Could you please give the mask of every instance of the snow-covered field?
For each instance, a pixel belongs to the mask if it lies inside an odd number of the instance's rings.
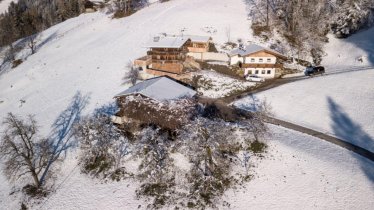
[[[199,80],[199,87],[197,90],[202,96],[212,98],[220,98],[231,95],[236,92],[244,91],[256,85],[256,83],[254,82],[243,81],[232,78],[226,75],[221,74],[214,71],[206,70],[196,74],[202,77]]]
[[[374,27],[371,28],[364,30],[345,39],[337,39],[332,36],[328,34],[329,42],[324,48],[326,55],[323,59],[322,64],[327,67],[326,71],[353,66],[374,66]]]
[[[374,166],[373,162],[351,152],[326,142],[321,141],[320,139],[282,128],[275,126],[270,126],[271,132],[268,143],[270,146],[268,157],[259,162],[255,169],[256,173],[255,178],[247,184],[245,189],[239,189],[234,191],[228,192],[226,200],[230,202],[232,209],[363,209],[370,210],[374,205]]]
[[[329,76],[323,76],[287,84],[255,95],[260,100],[266,99],[271,105],[275,116],[281,119],[315,129],[338,137],[374,152],[374,105],[374,79],[374,69],[360,72],[347,73]],[[236,102],[234,104],[243,108],[252,102],[253,98],[247,97]]]
[[[177,34],[184,30],[189,34],[212,36],[214,41],[221,45],[227,40],[225,32],[229,26],[232,40],[239,38],[246,40],[252,39],[245,3],[241,0],[174,0],[162,4],[156,3],[126,18],[113,20],[107,15],[100,13],[85,14],[57,25],[41,33],[38,52],[30,57],[16,68],[0,72],[0,120],[10,111],[18,115],[35,114],[43,135],[49,135],[53,122],[61,112],[67,108],[76,93],[90,97],[88,105],[84,108],[84,113],[89,113],[95,108],[113,101],[113,96],[127,88],[121,79],[126,71],[125,67],[128,61],[144,55],[147,50],[141,46],[155,34],[164,32]],[[227,199],[234,209],[278,209],[282,207],[289,209],[305,208],[310,209],[370,209],[373,205],[374,195],[373,176],[373,164],[343,149],[311,137],[272,126],[273,135],[269,141],[270,149],[267,158],[257,164],[256,173],[258,177],[249,183],[246,190],[235,193],[229,191]],[[76,152],[71,151],[64,162],[56,183],[56,190],[47,198],[33,204],[32,209],[129,209],[144,208],[144,202],[135,198],[135,189],[138,185],[130,180],[121,182],[103,183],[91,179],[79,173],[77,166]],[[20,189],[7,182],[1,173],[0,178],[0,209],[19,209],[22,199],[19,192],[11,193]],[[30,52],[23,51],[19,56],[23,57]],[[294,106],[289,106],[292,111]]]

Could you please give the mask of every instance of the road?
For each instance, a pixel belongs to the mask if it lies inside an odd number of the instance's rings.
[[[374,153],[367,150],[361,147],[355,145],[333,136],[331,136],[321,132],[295,124],[272,117],[267,117],[265,121],[268,123],[280,126],[300,132],[313,136],[334,144],[343,148],[347,149],[368,159],[374,162]],[[219,99],[219,101],[224,103],[229,104],[234,101],[242,98],[249,95],[258,93],[267,90],[289,83],[312,78],[314,77],[300,76],[295,77],[285,78],[279,79],[269,80],[257,86],[253,89],[246,92],[231,96]],[[338,74],[356,71],[374,70],[374,66],[369,66],[367,67],[357,67],[337,69],[332,69],[325,73],[323,76],[333,75]]]
[[[362,156],[372,161],[374,161],[374,153],[369,151],[365,149],[350,143],[343,140],[326,134],[318,131],[295,124],[278,119],[271,117],[266,117],[268,118],[264,120],[268,123],[280,126],[300,132],[310,135],[342,147]]]
[[[298,81],[315,78],[316,77],[320,77],[321,75],[313,77],[307,76],[298,76],[286,78],[275,79],[267,80],[259,85],[248,91],[243,92],[238,94],[226,97],[219,99],[221,100],[228,104],[234,101],[250,95],[265,91],[285,84]],[[374,70],[374,66],[364,66],[362,67],[350,67],[331,69],[329,68],[327,72],[321,76],[326,76],[339,74],[351,72],[360,71]]]

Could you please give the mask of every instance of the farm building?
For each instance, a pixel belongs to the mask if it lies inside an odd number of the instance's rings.
[[[149,49],[146,56],[139,58],[134,61],[134,66],[144,71],[148,74],[156,76],[167,76],[175,78],[180,78],[184,75],[188,77],[188,69],[198,68],[200,66],[195,62],[195,58],[199,59],[203,58],[203,53],[208,53],[212,38],[207,36],[184,35],[180,36],[161,34],[160,36],[156,36],[144,46]]]
[[[187,35],[182,36],[185,37],[191,40],[190,45],[187,46],[188,52],[195,53],[202,53],[207,52],[209,51],[209,47],[211,43],[212,39],[211,37],[205,36]]]
[[[159,37],[154,37],[151,41],[147,43],[145,47],[150,49],[147,53],[151,61],[149,68],[149,73],[156,75],[160,75],[177,74],[177,75],[185,73],[183,63],[188,59],[187,55],[188,49],[187,47],[191,44],[191,40],[186,37],[168,37],[157,36]]]
[[[267,78],[273,78],[277,76],[283,68],[283,61],[287,60],[287,57],[278,52],[255,44],[250,45],[241,47],[230,52],[229,57],[230,55],[230,65],[239,65],[244,71],[246,76],[251,74],[256,75],[260,77]]]
[[[169,77],[164,76],[162,77],[158,77],[146,80],[133,86],[121,93],[115,96],[118,105],[120,109],[115,120],[116,124],[124,124],[128,122],[136,122],[139,124],[155,124],[163,128],[170,129],[175,129],[181,126],[189,117],[193,112],[195,101],[194,99],[197,92],[190,87]]]

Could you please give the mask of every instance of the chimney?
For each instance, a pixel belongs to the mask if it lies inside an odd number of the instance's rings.
[[[159,42],[160,38],[159,36],[155,37],[153,39],[154,42]]]

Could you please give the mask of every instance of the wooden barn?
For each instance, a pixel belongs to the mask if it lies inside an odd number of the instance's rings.
[[[133,86],[121,93],[115,96],[120,110],[115,118],[114,122],[121,125],[131,123],[131,124],[148,125],[156,125],[162,128],[172,130],[176,129],[182,126],[189,118],[195,108],[195,99],[196,91],[187,85],[184,84],[169,77],[158,77],[146,80]]]
[[[191,40],[190,45],[186,48],[188,48],[188,52],[195,53],[201,53],[208,52],[212,39],[211,37],[205,36],[188,35],[184,35],[184,37],[186,37],[190,39]]]
[[[180,74],[184,73],[184,66],[183,64],[187,59],[188,46],[191,44],[191,39],[184,37],[165,37],[159,36],[153,38],[151,42],[147,43],[146,46],[149,50],[147,53],[151,60],[150,70],[159,71],[162,75],[162,72],[174,74]]]

